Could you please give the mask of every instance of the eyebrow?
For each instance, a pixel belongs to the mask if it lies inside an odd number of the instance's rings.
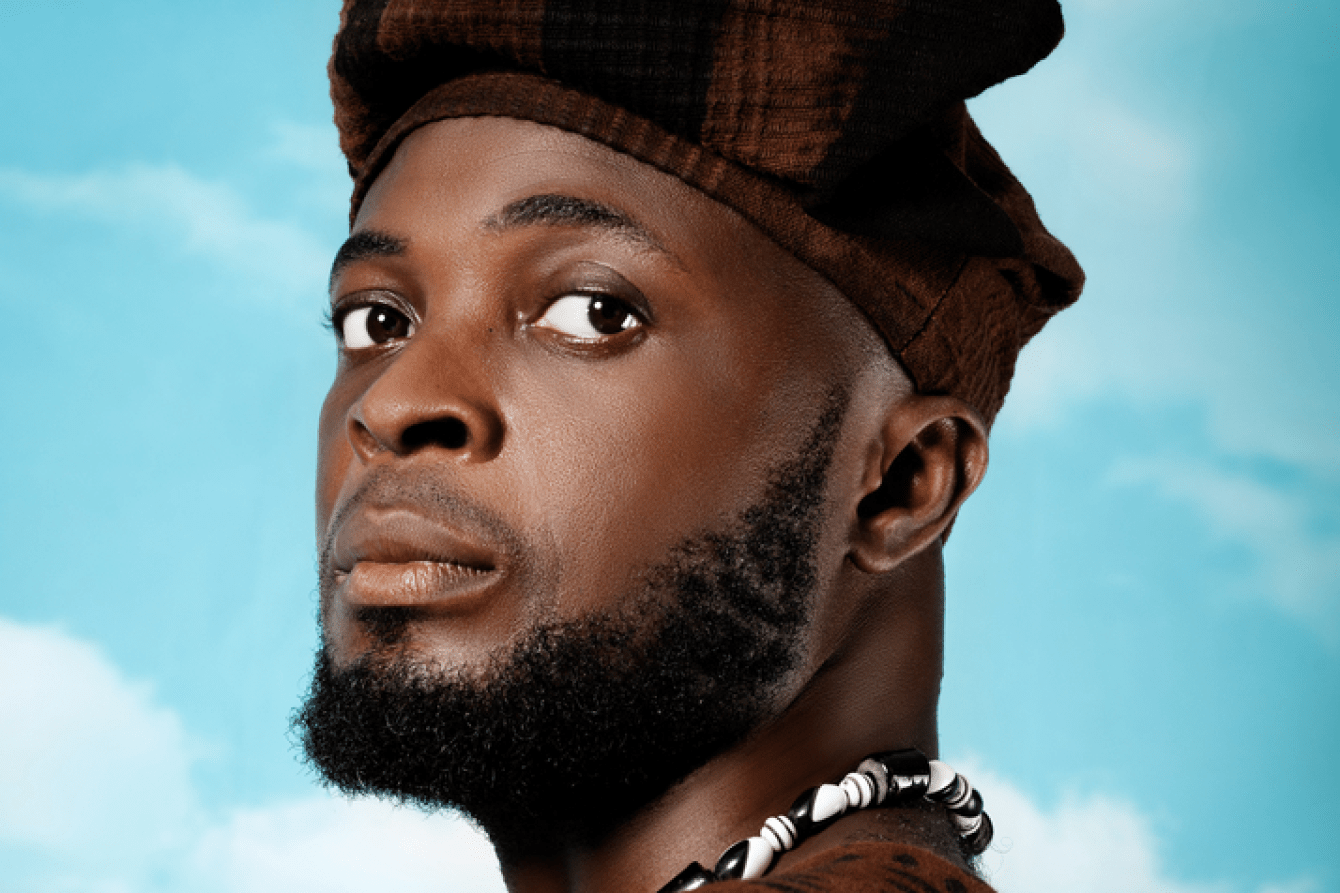
[[[600,229],[663,254],[683,267],[678,257],[631,215],[598,201],[561,194],[540,194],[526,197],[512,202],[483,221],[484,229],[499,232],[535,225],[580,227]]]
[[[540,194],[526,197],[512,202],[481,222],[486,231],[501,232],[535,225],[586,227],[604,230],[665,255],[682,268],[682,261],[633,217],[604,203],[562,194]],[[402,256],[408,248],[408,240],[377,230],[365,230],[352,234],[338,249],[332,265],[329,287],[333,287],[335,279],[351,264],[368,259]]]
[[[334,259],[330,276],[330,287],[333,287],[335,280],[343,270],[351,264],[363,260],[404,255],[408,245],[407,240],[376,230],[365,230],[352,235],[341,245]]]

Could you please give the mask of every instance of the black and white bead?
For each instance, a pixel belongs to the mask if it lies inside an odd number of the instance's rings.
[[[727,848],[711,871],[694,862],[662,888],[658,893],[686,893],[719,880],[753,879],[765,876],[781,855],[822,831],[850,811],[888,804],[908,804],[923,798],[946,807],[968,851],[977,856],[989,845],[994,831],[981,797],[964,778],[939,760],[929,760],[917,749],[907,749],[871,755],[837,784],[824,784],[803,793],[785,814],[768,818],[757,836],[741,840]]]
[[[874,802],[877,788],[873,780],[866,774],[859,772],[853,772],[845,776],[839,786],[846,796],[847,809],[862,809],[870,806]]]
[[[931,782],[926,794],[927,799],[945,806],[968,850],[974,855],[980,855],[989,845],[993,835],[993,829],[989,818],[984,810],[984,803],[981,796],[964,777],[942,762],[934,760],[930,762]]]
[[[779,854],[763,836],[756,836],[739,841],[727,849],[720,858],[715,868],[714,874],[718,880],[741,879],[753,879],[761,877],[769,870]]]
[[[882,805],[887,802],[902,804],[913,802],[925,796],[931,782],[931,762],[918,749],[906,749],[871,755],[857,769],[882,778],[886,792],[876,803]]]
[[[700,888],[716,881],[717,879],[714,873],[695,861],[687,867],[660,889],[659,893],[686,893]]]
[[[843,815],[847,809],[847,796],[838,785],[824,784],[803,793],[788,810],[787,817],[797,832],[797,836],[801,841],[821,832]]]
[[[788,816],[772,816],[765,822],[760,834],[779,855],[794,848],[799,841],[799,836],[795,825]]]

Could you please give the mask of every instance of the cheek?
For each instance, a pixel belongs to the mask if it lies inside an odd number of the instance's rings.
[[[737,351],[729,365],[714,361],[710,351],[696,353],[696,362],[682,362],[670,354],[610,366],[579,376],[538,376],[516,392],[512,447],[525,485],[519,510],[526,513],[529,528],[547,530],[556,554],[562,555],[562,598],[588,604],[598,600],[601,593],[634,587],[647,567],[663,562],[674,547],[695,534],[721,525],[758,499],[789,427],[783,417],[794,411],[795,401],[785,399],[769,369],[741,368]]]
[[[346,430],[346,420],[352,396],[344,392],[349,389],[337,380],[328,393],[321,409],[318,433],[316,492],[316,518],[318,544],[323,537],[353,456]]]

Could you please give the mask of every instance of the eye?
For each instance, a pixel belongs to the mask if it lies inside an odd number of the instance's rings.
[[[338,332],[345,348],[351,350],[362,349],[385,343],[391,340],[407,338],[415,332],[414,324],[406,315],[391,307],[384,305],[367,305],[353,308],[338,320]]]
[[[575,338],[587,340],[595,340],[613,335],[642,325],[642,320],[625,301],[605,295],[592,295],[576,294],[562,297],[555,301],[535,324]]]

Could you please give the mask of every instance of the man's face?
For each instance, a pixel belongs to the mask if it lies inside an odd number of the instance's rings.
[[[574,135],[507,119],[461,119],[426,126],[408,138],[370,192],[332,279],[333,320],[343,340],[338,371],[322,412],[317,503],[325,648],[335,669],[390,654],[425,671],[483,672],[490,660],[543,626],[613,615],[685,541],[733,521],[764,496],[774,467],[797,452],[853,363],[852,331],[865,325],[840,295],[736,215],[669,176]],[[815,551],[816,588],[823,592],[843,563],[845,521],[824,518]],[[859,468],[859,446],[838,442],[834,468]],[[799,669],[818,659],[811,641]]]

